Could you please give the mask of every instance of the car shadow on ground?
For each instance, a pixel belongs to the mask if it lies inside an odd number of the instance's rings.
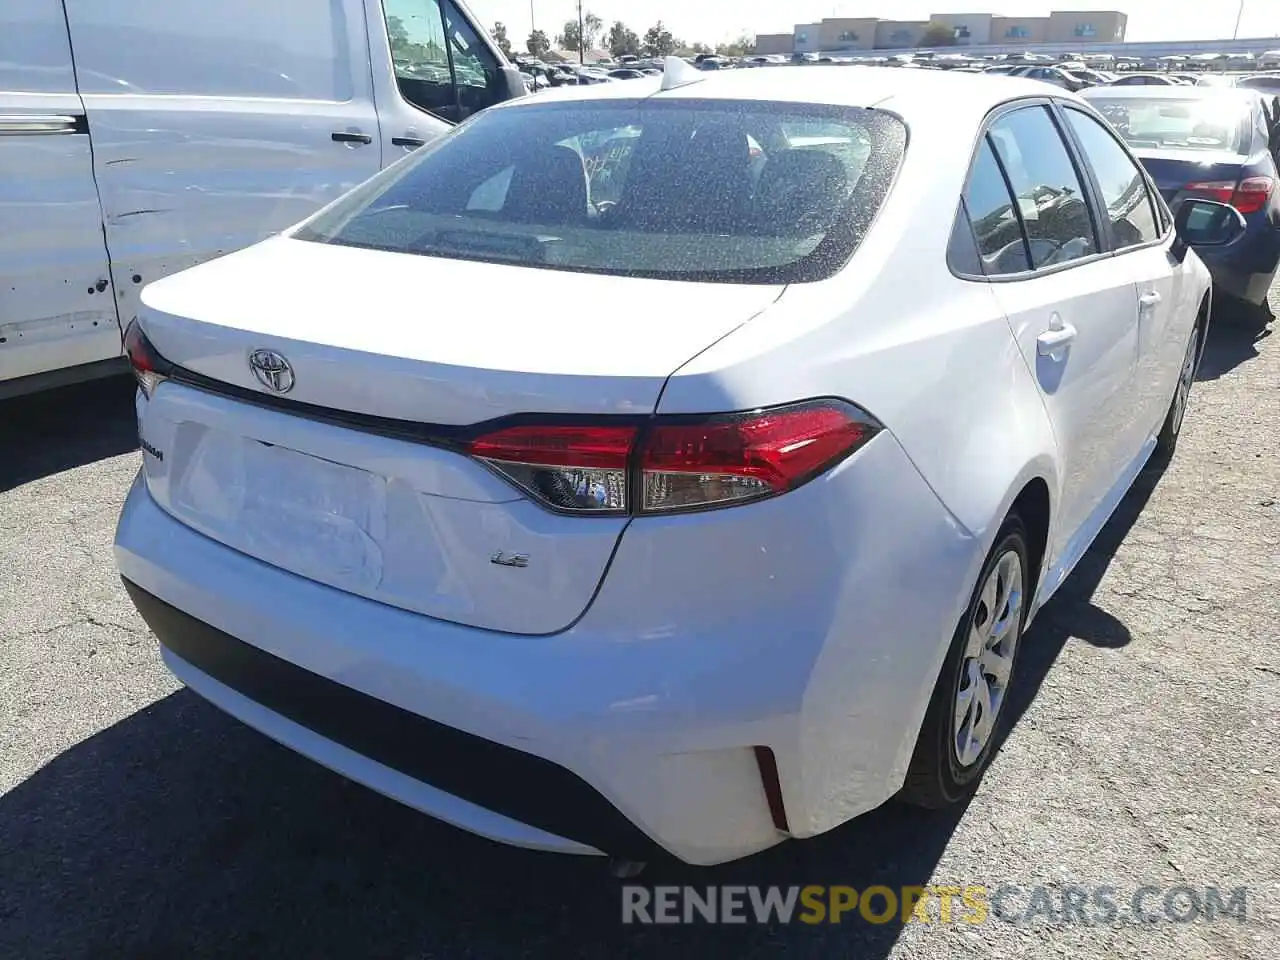
[[[1216,309],[1197,374],[1196,381],[1207,381],[1216,379],[1258,356],[1258,344],[1272,334],[1271,323],[1276,319],[1269,305],[1257,306],[1239,301],[1229,301]]]
[[[0,799],[0,955],[30,957],[306,956],[311,957],[645,957],[769,955],[887,957],[902,931],[900,923],[871,924],[854,915],[838,925],[623,926],[621,890],[600,861],[505,848],[447,827],[348,782],[266,740],[184,690],[171,695],[64,752]],[[822,837],[792,842],[734,864],[704,870],[671,863],[652,864],[638,882],[653,885],[884,885],[894,888],[928,884],[965,808],[928,813],[890,803]],[[1011,707],[1015,721],[1026,710],[1065,644],[1073,637],[1104,647],[1122,647],[1130,638],[1125,625],[1094,606],[1091,599],[1111,558],[1161,479],[1160,469],[1146,471],[1027,637]],[[947,882],[981,882],[989,878],[942,878]]]
[[[138,449],[137,428],[134,407],[135,382],[130,375],[114,377],[17,398],[0,401],[0,493],[56,473]]]

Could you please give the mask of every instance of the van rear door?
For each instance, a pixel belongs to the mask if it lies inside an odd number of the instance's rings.
[[[142,284],[256,242],[299,221],[381,169],[380,131],[374,105],[362,0],[280,3],[248,0],[65,0],[79,83],[94,141],[95,163],[121,318],[127,323],[135,315]],[[0,3],[4,8],[28,6],[24,3]]]
[[[121,333],[116,314],[84,108],[76,89],[72,57],[61,0],[27,0],[0,3],[0,397],[108,370],[121,355]]]

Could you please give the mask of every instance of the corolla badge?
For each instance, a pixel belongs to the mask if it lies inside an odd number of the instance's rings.
[[[295,383],[294,371],[287,359],[278,352],[267,349],[256,349],[249,356],[249,365],[255,377],[263,387],[275,393],[281,394],[288,393],[293,387]]]

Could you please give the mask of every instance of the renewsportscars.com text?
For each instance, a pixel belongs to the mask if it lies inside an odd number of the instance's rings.
[[[835,924],[843,922],[949,924],[981,925],[986,923],[1106,925],[1120,923],[1188,923],[1231,919],[1242,922],[1247,918],[1247,887],[1141,886],[1125,889],[1110,885],[1024,886],[1005,884],[991,888],[985,885],[873,886],[860,890],[847,886],[718,886],[698,887],[625,885],[622,889],[622,920],[624,924],[765,924],[776,923]]]

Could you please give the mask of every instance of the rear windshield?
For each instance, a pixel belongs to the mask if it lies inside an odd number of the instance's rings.
[[[1090,103],[1109,120],[1125,140],[1134,148],[1193,150],[1239,153],[1245,131],[1249,129],[1250,106],[1246,100],[1213,96],[1214,97],[1181,99],[1128,97],[1120,98],[1090,97]]]
[[[664,278],[771,283],[803,282],[829,277],[848,261],[885,197],[905,151],[906,129],[898,119],[872,110],[734,101],[610,101],[525,105],[486,111],[319,213],[293,233],[299,239],[418,254],[568,270]]]

